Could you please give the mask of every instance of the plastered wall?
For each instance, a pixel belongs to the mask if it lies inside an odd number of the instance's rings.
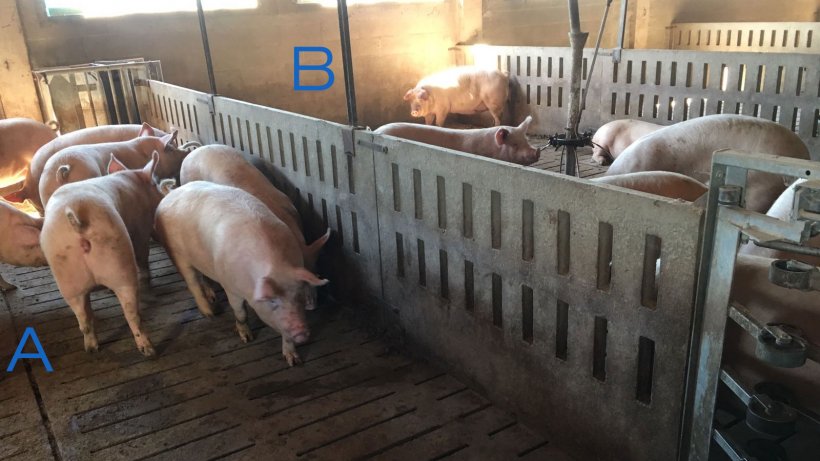
[[[15,0],[0,0],[0,117],[26,117],[41,120],[36,90],[32,78],[30,65],[20,19]]]
[[[218,92],[226,96],[340,122],[347,121],[337,13],[335,8],[297,4],[291,0],[261,0],[257,10],[207,12],[206,17]],[[391,121],[409,119],[409,112],[402,96],[422,75],[450,65],[449,49],[457,39],[455,31],[455,0],[430,3],[350,6],[349,15],[359,118],[360,123],[375,126]],[[76,17],[46,18],[42,0],[20,1],[20,13],[26,32],[32,64],[35,68],[132,57],[161,60],[166,82],[207,91],[208,82],[196,13],[179,13],[88,19]],[[327,91],[293,91],[293,46],[325,46],[333,52],[336,83]],[[322,84],[326,77],[322,72],[305,72],[302,84]],[[475,19],[464,27],[477,27]]]

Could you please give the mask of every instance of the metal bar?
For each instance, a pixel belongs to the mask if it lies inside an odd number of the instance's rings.
[[[742,449],[729,438],[727,436],[723,431],[716,429],[714,433],[714,440],[724,451],[732,461],[749,461],[749,458]]]
[[[736,249],[739,242],[740,233],[736,227],[725,219],[726,212],[732,209],[720,205],[717,211],[714,242],[711,248],[709,259],[701,262],[710,268],[701,318],[700,335],[695,345],[696,351],[695,361],[697,372],[692,401],[697,402],[691,415],[692,426],[688,449],[690,460],[707,461],[712,433],[713,414],[715,403],[728,307],[736,257]]]
[[[619,63],[621,60],[621,54],[623,47],[625,36],[626,19],[628,4],[628,0],[621,0],[620,5],[620,13],[619,26],[617,40],[617,44],[616,48],[612,50],[613,62]]]
[[[197,0],[197,10],[203,47],[208,75],[210,88],[210,93],[214,95],[218,94],[216,86],[212,60],[208,38],[204,13],[201,0]]]
[[[91,90],[90,85],[88,79],[88,72],[83,72],[84,79],[86,88],[88,95],[94,121],[95,126],[99,126],[100,124],[97,116],[96,109],[94,102],[93,93]]]
[[[742,328],[748,332],[753,338],[757,338],[760,334],[763,328],[756,319],[749,314],[744,307],[736,303],[732,303],[729,307],[729,317]]]
[[[760,247],[784,251],[806,255],[816,256],[820,256],[820,248],[799,245],[787,242],[779,241],[759,242],[755,241],[754,244]]]
[[[713,158],[713,163],[722,165],[738,167],[749,170],[764,171],[770,174],[798,177],[802,178],[813,177],[820,177],[820,163],[813,161],[788,157],[778,157],[777,162],[772,162],[772,156],[761,153],[752,153],[738,152],[730,149],[720,150],[715,152]]]
[[[345,91],[347,103],[348,121],[349,125],[356,126],[358,122],[354,80],[352,64],[352,58],[347,6],[346,0],[337,0],[337,6],[342,54],[342,58],[345,87]]]
[[[570,25],[569,39],[572,48],[570,100],[566,132],[567,130],[567,139],[578,139],[577,131],[581,113],[580,89],[581,79],[581,68],[583,60],[583,49],[589,34],[580,31],[580,20],[579,15],[578,0],[568,0]],[[577,176],[577,156],[575,146],[568,145],[566,149],[566,167],[565,174],[573,176]]]
[[[727,370],[721,369],[720,374],[720,380],[747,406],[750,403],[752,396]]]
[[[589,87],[592,80],[593,73],[598,54],[599,54],[600,45],[606,21],[612,0],[607,0],[606,8],[602,17],[596,41],[595,48],[590,66],[588,70],[586,82],[582,97],[582,101],[580,109],[579,120],[586,106],[586,101],[589,91]]]
[[[121,115],[118,102],[111,70],[107,70],[106,73],[109,84],[109,86],[111,97],[111,103],[113,106],[115,111],[115,115],[117,119],[117,124],[123,124],[123,119]]]

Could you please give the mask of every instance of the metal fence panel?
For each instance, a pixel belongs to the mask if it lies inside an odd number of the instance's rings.
[[[687,204],[598,185],[585,181],[377,135],[374,149],[385,300],[412,341],[541,426],[562,443],[572,444],[580,451],[620,459],[673,459],[676,453],[702,212]],[[654,275],[657,250],[662,261],[656,296]]]
[[[138,103],[143,119],[158,128],[168,131],[175,129],[179,130],[178,138],[181,144],[191,141],[199,142],[203,144],[212,143],[216,141],[213,125],[213,119],[209,107],[210,95],[178,86],[151,80],[148,87],[143,86],[137,87],[139,92]]]
[[[674,23],[670,28],[669,44],[671,49],[679,49],[713,51],[735,51],[789,53],[820,53],[820,22],[731,22],[727,23]]]
[[[581,129],[594,128],[613,120],[629,118],[667,125],[708,114],[726,113],[752,115],[780,123],[795,132],[807,145],[815,160],[820,160],[820,67],[817,54],[768,54],[758,53],[652,50],[622,50],[622,60],[617,64],[610,59],[610,50],[602,50],[591,75],[592,79],[581,124]],[[564,132],[569,83],[570,52],[568,48],[491,46],[477,45],[461,47],[455,58],[455,64],[473,64],[506,70],[517,77],[524,93],[530,95],[526,102],[536,119],[533,129],[538,133]],[[583,77],[587,77],[593,51],[587,48],[584,52]]]

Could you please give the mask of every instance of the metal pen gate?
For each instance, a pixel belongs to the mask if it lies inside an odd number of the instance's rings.
[[[351,298],[372,300],[386,308],[381,314],[388,323],[401,327],[410,342],[510,406],[534,424],[554,435],[556,443],[574,446],[578,452],[635,459],[673,459],[677,452],[702,211],[683,203],[508,164],[361,131],[338,124],[220,97],[213,97],[213,118],[208,108],[210,96],[159,82],[150,82],[145,117],[162,129],[189,123],[186,136],[204,143],[221,142],[272,161],[281,177],[278,184],[294,198],[305,219],[308,234],[318,235],[328,224],[335,232],[334,263],[323,272]],[[192,125],[176,114],[190,113],[196,114]],[[656,279],[656,262],[660,258],[660,276]]]
[[[760,53],[648,50],[624,49],[621,53],[621,61],[617,63],[607,59],[599,59],[594,71],[580,128],[594,128],[613,120],[628,118],[666,125],[705,115],[726,113],[750,115],[774,121],[789,128],[801,138],[815,156],[820,155],[820,56],[809,54],[764,54]],[[508,71],[519,79],[527,106],[536,115],[535,130],[540,133],[563,132],[569,100],[570,50],[565,47],[521,47],[477,45],[458,47],[455,64],[474,64]],[[582,72],[582,88],[586,81],[593,50],[585,50]],[[611,54],[611,50],[600,50],[603,55]]]

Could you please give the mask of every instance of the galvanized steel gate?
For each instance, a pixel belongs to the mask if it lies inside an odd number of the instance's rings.
[[[530,422],[554,435],[559,444],[574,446],[577,452],[627,459],[674,459],[677,451],[701,227],[702,211],[687,204],[462,154],[361,131],[315,119],[151,81],[146,118],[163,129],[186,125],[184,139],[224,143],[272,161],[282,176],[281,185],[297,202],[313,234],[330,225],[341,244],[336,255],[342,260],[328,273],[335,285],[344,284],[349,294],[375,297],[387,305],[386,320],[402,327],[411,342],[522,414]],[[655,277],[658,257],[661,261],[659,277]]]

